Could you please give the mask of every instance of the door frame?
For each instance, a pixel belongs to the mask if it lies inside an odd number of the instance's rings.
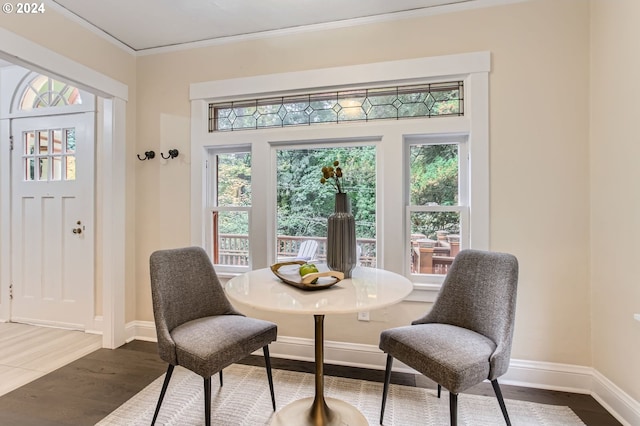
[[[95,155],[100,157],[101,165],[96,176],[96,213],[101,219],[95,232],[102,237],[96,240],[96,263],[101,265],[102,295],[102,317],[94,320],[95,328],[102,332],[102,347],[115,348],[124,344],[126,339],[125,322],[125,294],[127,245],[126,236],[126,189],[125,184],[126,162],[126,112],[128,97],[128,86],[101,73],[0,27],[0,57],[17,65],[67,81],[98,96],[98,112],[96,120],[96,140],[100,142],[96,147]],[[0,152],[0,318],[9,318],[9,293],[11,274],[10,253],[11,249],[10,232],[11,193],[10,178],[10,156]],[[10,136],[9,119],[0,119],[0,141]],[[8,143],[0,143],[0,150],[8,149]]]

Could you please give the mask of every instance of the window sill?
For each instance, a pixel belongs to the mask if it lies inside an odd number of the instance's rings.
[[[227,280],[241,275],[247,272],[225,272],[227,271],[220,272],[216,271],[216,276],[217,274],[218,278]]]
[[[436,299],[441,287],[441,284],[436,284],[414,283],[414,288],[412,292],[403,301],[420,302],[426,302],[433,303]]]

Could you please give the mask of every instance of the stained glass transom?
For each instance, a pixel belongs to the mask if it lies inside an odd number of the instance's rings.
[[[24,181],[47,181],[76,180],[76,139],[75,128],[61,129],[33,130],[23,132],[22,139],[22,150]]]
[[[464,89],[462,81],[451,82],[382,88],[342,91],[327,93],[299,95],[289,97],[269,98],[246,101],[209,104],[209,132],[242,130],[330,123],[392,119],[420,118],[442,116],[464,116]]]
[[[21,99],[19,109],[25,111],[29,111],[34,109],[65,106],[70,105],[82,104],[82,100],[80,94],[79,89],[68,84],[43,75],[38,75],[28,83]]]

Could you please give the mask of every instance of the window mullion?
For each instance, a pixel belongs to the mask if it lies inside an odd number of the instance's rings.
[[[468,207],[465,205],[441,206],[422,206],[410,205],[409,207],[410,211],[415,212],[460,212],[466,209]]]

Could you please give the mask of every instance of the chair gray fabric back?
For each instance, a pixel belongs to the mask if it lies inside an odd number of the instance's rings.
[[[512,254],[473,250],[463,250],[456,257],[444,281],[437,299],[430,312],[423,317],[413,322],[413,324],[432,323],[445,323],[472,330],[489,338],[495,342],[497,347],[491,359],[491,371],[489,379],[493,380],[506,372],[508,368],[511,349],[515,314],[518,274],[518,261]]]
[[[175,345],[170,333],[174,328],[189,321],[200,318],[218,315],[242,315],[232,307],[226,296],[207,253],[200,246],[156,251],[150,257],[150,269],[152,298],[160,358],[171,364],[176,365]]]

